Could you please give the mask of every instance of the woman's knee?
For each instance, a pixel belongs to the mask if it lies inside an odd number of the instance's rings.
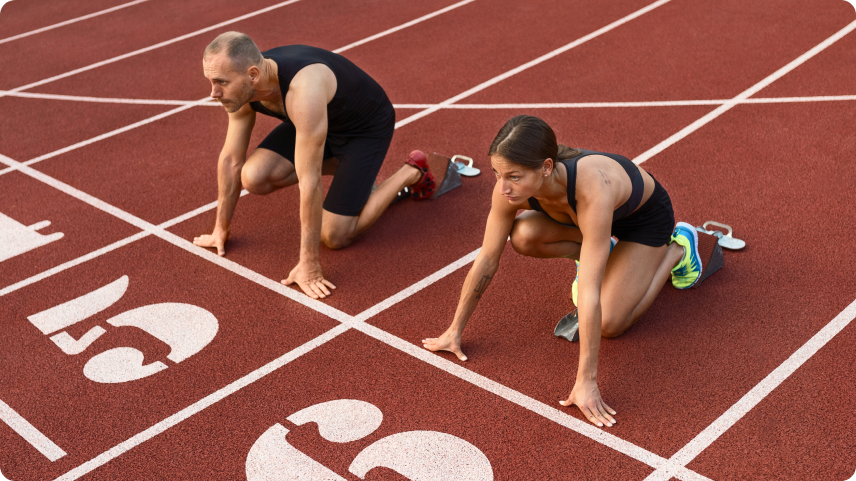
[[[625,317],[619,317],[604,315],[602,318],[602,324],[601,337],[610,339],[620,337],[631,325],[629,318]]]
[[[519,218],[513,225],[510,237],[510,241],[514,250],[521,255],[531,255],[539,243],[537,230],[532,224]]]

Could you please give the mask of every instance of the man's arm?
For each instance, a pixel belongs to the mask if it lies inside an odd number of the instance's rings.
[[[246,160],[246,155],[251,134],[255,120],[255,113],[248,104],[237,111],[229,114],[229,123],[225,142],[218,161],[218,206],[215,226],[212,234],[194,238],[193,244],[204,247],[216,247],[219,256],[225,255],[225,244],[229,236],[231,220],[241,191],[241,170]]]
[[[330,294],[329,288],[335,288],[331,283],[323,278],[319,260],[319,251],[322,220],[322,203],[323,193],[321,181],[324,148],[327,134],[327,105],[336,92],[336,80],[329,68],[321,64],[305,67],[293,79],[286,97],[286,108],[289,117],[295,125],[296,134],[294,163],[300,192],[300,208],[301,230],[300,259],[298,264],[290,273],[288,278],[283,282],[287,285],[296,282],[306,294],[314,298],[323,298]]]

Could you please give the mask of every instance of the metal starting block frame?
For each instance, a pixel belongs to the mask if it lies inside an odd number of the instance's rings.
[[[462,185],[461,175],[470,176],[474,176],[480,174],[480,170],[472,167],[473,159],[462,155],[456,155],[451,158],[435,152],[428,155],[427,160],[429,169],[435,177],[435,182],[438,186],[430,199],[434,199]],[[468,161],[468,164],[455,161],[458,159],[464,159]]]

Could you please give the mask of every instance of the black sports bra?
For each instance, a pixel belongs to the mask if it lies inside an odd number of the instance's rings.
[[[576,213],[576,202],[575,195],[577,168],[577,160],[589,155],[603,155],[616,161],[625,169],[631,181],[632,191],[628,200],[613,212],[613,222],[632,214],[640,204],[644,191],[644,181],[636,165],[624,156],[614,154],[578,149],[583,153],[568,160],[558,161],[565,165],[567,172],[567,195],[569,206]],[[534,197],[528,199],[531,208],[536,211],[542,212],[555,222],[564,226],[579,228],[575,225],[563,223],[549,217]]]

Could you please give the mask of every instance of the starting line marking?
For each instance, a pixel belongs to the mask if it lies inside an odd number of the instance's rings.
[[[0,399],[0,419],[8,425],[13,430],[52,462],[61,458],[68,453],[63,450],[4,402]]]
[[[72,19],[68,20],[20,34],[2,39],[0,39],[0,44],[10,42],[22,38],[47,31],[64,26],[99,16],[108,13],[148,1],[149,0],[136,0],[131,2],[113,7]]]

